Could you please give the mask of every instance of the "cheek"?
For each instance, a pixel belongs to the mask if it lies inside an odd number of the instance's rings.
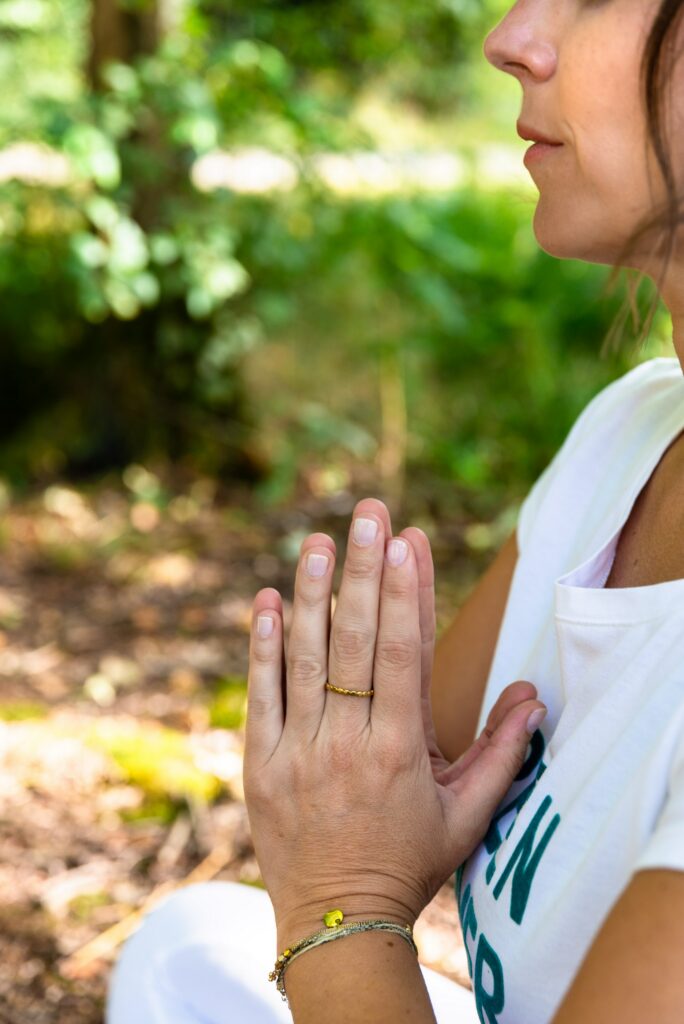
[[[550,160],[546,173],[537,177],[540,194],[534,225],[539,244],[553,255],[584,258],[600,262],[611,262],[638,221],[653,205],[645,156],[646,127],[639,94],[638,65],[643,44],[636,26],[598,24],[598,19],[585,30],[578,30],[571,44],[563,49],[557,71],[557,101],[568,149],[552,168]],[[620,45],[606,43],[611,39],[619,41]]]
[[[618,199],[623,206],[626,198],[633,198],[643,186],[646,170],[644,158],[646,127],[639,89],[639,62],[642,44],[635,25],[633,32],[626,26],[610,20],[599,29],[594,22],[590,31],[579,32],[559,63],[558,76],[559,106],[567,121],[567,133],[573,151],[577,174],[586,187],[612,206]]]

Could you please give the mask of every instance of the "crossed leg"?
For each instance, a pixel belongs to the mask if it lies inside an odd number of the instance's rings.
[[[292,1024],[292,1013],[268,977],[276,956],[276,926],[270,899],[264,890],[234,882],[211,882],[185,887],[160,903],[145,918],[139,929],[127,942],[112,975],[105,1024]],[[446,977],[421,965],[438,1024],[477,1024],[478,1017],[471,993]]]

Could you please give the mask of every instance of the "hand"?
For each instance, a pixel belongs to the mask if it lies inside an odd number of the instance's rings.
[[[429,544],[423,532],[411,527],[390,543],[391,527],[386,507],[375,499],[366,499],[356,506],[334,619],[330,617],[335,544],[326,534],[313,534],[303,542],[295,583],[295,595],[287,658],[283,650],[282,604],[279,593],[268,587],[256,595],[253,608],[244,768],[245,796],[258,863],[273,905],[280,938],[289,943],[321,927],[324,911],[340,906],[348,920],[380,916],[412,924],[449,876],[482,839],[496,807],[522,765],[529,740],[527,725],[531,712],[543,708],[531,683],[517,682],[503,690],[479,739],[452,765],[437,748],[429,700],[434,636],[434,587]],[[354,540],[354,523],[360,518],[375,522],[376,537],[363,545]],[[323,688],[327,679],[339,687],[375,691],[372,698],[339,694]],[[384,556],[404,544],[407,552],[403,563],[395,566]],[[323,574],[309,576],[305,564],[312,554]],[[260,637],[257,627],[265,619],[273,622],[272,634]]]

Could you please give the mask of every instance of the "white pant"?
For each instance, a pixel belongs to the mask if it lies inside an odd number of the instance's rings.
[[[137,932],[128,940],[114,970],[109,993],[106,1020],[109,1024],[292,1024],[292,1013],[268,978],[277,954],[277,933],[271,901],[265,890],[234,882],[209,882],[185,887],[165,899],[149,912]],[[421,968],[438,1024],[477,1024],[478,1019],[472,994],[460,985],[421,964]]]

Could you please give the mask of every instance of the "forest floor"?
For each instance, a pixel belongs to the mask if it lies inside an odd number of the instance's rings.
[[[169,494],[155,475],[133,466],[123,480],[85,488],[53,486],[17,501],[5,498],[0,531],[0,1024],[95,1024],[102,1021],[108,977],[125,933],[136,925],[133,913],[190,877],[229,879],[262,886],[250,837],[241,782],[249,624],[254,593],[263,586],[277,587],[283,595],[287,627],[295,564],[302,538],[317,529],[331,534],[338,544],[339,572],[354,500],[347,494],[297,500],[286,511],[262,508],[247,488],[219,493],[212,481],[197,480],[182,493]],[[463,540],[463,522],[429,522],[423,512],[418,524],[429,530],[436,564],[438,627],[447,623],[481,565]],[[423,913],[414,930],[422,962],[468,986],[468,979],[451,878]],[[273,950],[266,950],[264,968],[270,970]]]

